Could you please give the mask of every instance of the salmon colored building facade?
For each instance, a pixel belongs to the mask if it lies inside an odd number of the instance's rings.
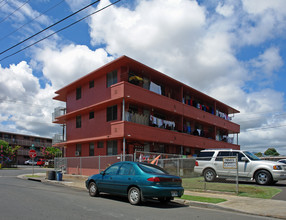
[[[127,154],[132,154],[136,150],[172,154],[193,155],[206,148],[226,148],[239,149],[238,141],[239,125],[232,122],[231,117],[239,111],[188,86],[126,56],[122,56],[57,91],[55,100],[66,102],[66,110],[63,115],[56,117],[53,123],[66,124],[66,140],[58,145],[65,146],[65,157]]]

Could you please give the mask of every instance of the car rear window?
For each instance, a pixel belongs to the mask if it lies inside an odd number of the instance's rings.
[[[148,164],[139,164],[139,167],[145,172],[155,174],[169,174],[166,171],[159,167],[154,165]]]
[[[210,161],[212,158],[214,154],[214,152],[212,151],[210,152],[200,152],[199,155],[198,155],[196,160],[203,160]]]

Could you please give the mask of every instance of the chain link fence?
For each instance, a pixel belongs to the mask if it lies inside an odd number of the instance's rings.
[[[211,182],[205,181],[205,177],[194,171],[196,164],[196,157],[185,157],[181,155],[169,154],[165,154],[149,152],[138,151],[131,155],[125,155],[125,161],[136,161],[156,164],[166,170],[169,174],[180,176],[183,180],[183,185],[185,190],[204,191],[217,191],[234,193],[238,193],[238,180],[237,175],[228,176],[228,178],[224,178],[216,179]],[[115,155],[111,156],[103,156],[81,157],[67,157],[63,158],[59,157],[55,158],[54,162],[55,170],[58,171],[62,171],[64,174],[81,175],[87,176],[99,173],[114,163],[124,160],[123,155]],[[225,172],[232,172],[237,174],[237,167],[234,167],[234,158],[228,158],[221,158],[221,162],[225,164]],[[209,158],[202,158],[200,161],[208,162]]]
[[[121,155],[113,155],[111,156],[101,156],[79,157],[64,157],[62,158],[58,157],[54,159],[54,166],[56,171],[62,171],[62,173],[76,175],[85,175],[87,176],[99,173],[104,170],[111,165],[117,162],[123,161],[124,157]],[[125,155],[125,161],[133,161],[133,155]]]
[[[205,191],[217,191],[234,193],[238,193],[238,170],[237,157],[224,157],[218,158],[216,162],[218,167],[222,171],[226,173],[227,178],[214,178],[214,181],[207,182],[204,176],[194,171],[196,164],[197,157],[188,157],[181,155],[168,154],[148,152],[138,151],[134,153],[134,159],[135,161],[152,163],[156,164],[166,170],[169,174],[180,176],[183,180],[183,185],[186,190]],[[200,158],[200,161],[206,162],[210,162],[211,158]]]

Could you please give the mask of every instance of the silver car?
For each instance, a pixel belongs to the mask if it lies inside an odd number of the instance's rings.
[[[24,162],[25,165],[34,165],[32,164],[37,165],[37,161],[34,161],[30,159]]]
[[[257,184],[263,185],[267,185],[275,183],[280,180],[286,180],[286,164],[280,163],[278,162],[262,160],[253,154],[247,151],[227,149],[211,149],[207,150],[202,150],[198,156],[196,160],[194,171],[204,176],[206,182],[213,182],[216,178],[220,178],[224,179],[229,178],[234,178],[238,175],[239,180],[255,180]],[[231,158],[237,158],[237,166],[238,170],[234,168],[230,167],[231,163],[230,164]]]

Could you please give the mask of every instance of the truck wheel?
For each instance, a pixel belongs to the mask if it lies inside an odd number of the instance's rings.
[[[203,174],[204,176],[205,181],[207,182],[211,182],[215,181],[216,177],[216,173],[213,169],[209,168],[207,168],[204,172]]]
[[[262,185],[269,185],[272,181],[272,177],[270,173],[268,171],[264,170],[260,170],[256,172],[255,176],[255,180],[257,184]]]

